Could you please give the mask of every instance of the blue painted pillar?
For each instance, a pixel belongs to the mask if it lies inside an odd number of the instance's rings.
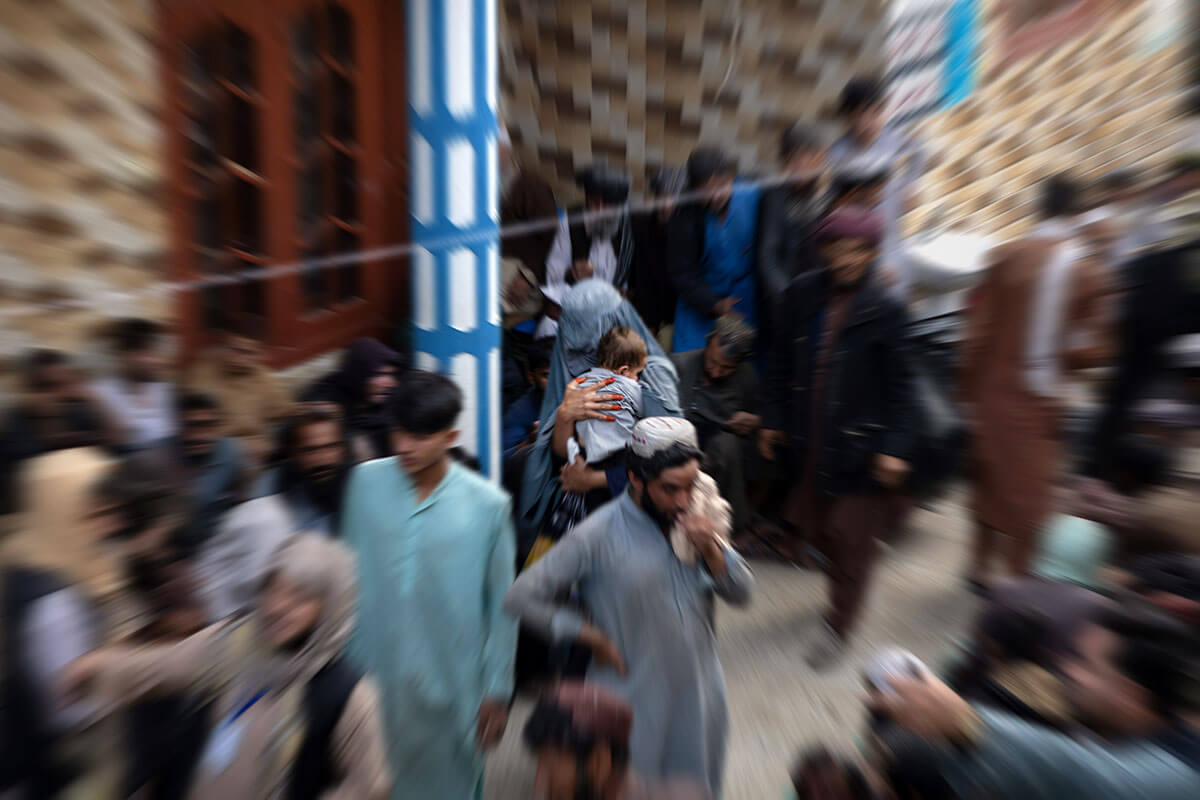
[[[412,232],[414,245],[412,307],[414,359],[417,367],[450,375],[463,389],[462,446],[477,456],[489,478],[500,479],[499,409],[500,399],[500,307],[498,293],[499,246],[497,160],[496,0],[406,0],[408,17],[409,91]]]

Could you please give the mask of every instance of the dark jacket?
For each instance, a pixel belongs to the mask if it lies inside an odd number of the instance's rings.
[[[760,201],[759,222],[758,275],[760,291],[765,298],[780,298],[785,292],[792,279],[818,266],[814,237],[817,225],[827,204],[826,199],[817,195],[796,197],[796,192],[791,185],[780,185],[765,191]],[[790,205],[797,201],[803,210],[796,218],[789,218]]]
[[[1101,415],[1092,434],[1087,472],[1095,477],[1112,478],[1110,472],[1120,441],[1129,429],[1131,410],[1152,382],[1167,368],[1168,344],[1173,338],[1200,332],[1200,239],[1179,247],[1155,249],[1135,260],[1128,269],[1129,285],[1124,295],[1117,324],[1118,352],[1116,365],[1105,391]]]
[[[857,291],[831,357],[822,403],[821,448],[816,461],[820,489],[831,494],[852,494],[877,488],[871,476],[874,456],[882,452],[908,461],[914,449],[917,425],[910,347],[904,334],[906,320],[904,308],[870,280]],[[811,424],[811,399],[818,341],[825,322],[824,315],[829,288],[825,271],[800,276],[791,283],[780,307],[788,310],[781,318],[767,373],[765,427],[787,433],[797,465],[805,463]]]
[[[721,299],[708,286],[704,266],[706,205],[696,202],[680,205],[669,219],[667,227],[667,264],[668,272],[680,299],[701,313],[712,315],[712,309]]]
[[[677,293],[668,268],[667,225],[660,221],[657,210],[652,210],[632,217],[635,262],[631,282],[633,304],[649,329],[653,332],[663,325],[673,323],[677,300]]]

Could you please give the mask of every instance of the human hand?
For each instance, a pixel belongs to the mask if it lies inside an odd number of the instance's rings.
[[[877,483],[888,489],[894,489],[900,486],[911,470],[910,465],[901,459],[882,453],[876,454],[873,470],[873,475]]]
[[[757,415],[752,414],[748,412],[739,411],[730,418],[728,423],[733,432],[739,436],[747,436],[758,430],[761,425],[761,418]]]
[[[690,542],[706,562],[718,561],[722,557],[723,543],[712,519],[695,513],[688,512],[679,517],[679,524]]]
[[[627,670],[619,649],[611,639],[597,628],[588,623],[580,633],[579,642],[591,650],[594,663],[598,666],[611,668],[618,674],[624,676]]]
[[[577,456],[575,461],[564,466],[560,473],[560,482],[564,491],[580,494],[584,494],[607,486],[607,477],[604,472],[590,468],[581,456]]]
[[[759,430],[759,451],[761,456],[768,461],[774,461],[777,448],[784,443],[784,435],[782,431],[766,429]]]
[[[740,298],[734,297],[729,297],[721,300],[714,306],[713,310],[714,316],[721,317],[727,315],[733,312],[734,307],[740,300]]]
[[[481,704],[478,712],[476,738],[477,744],[480,750],[490,750],[499,744],[506,730],[509,711],[507,703],[496,700],[484,700]]]
[[[58,694],[64,705],[70,705],[81,700],[94,689],[101,672],[103,661],[101,654],[96,650],[79,657],[63,668],[57,680],[58,688]]]
[[[564,391],[564,395],[558,411],[558,423],[570,424],[589,419],[614,422],[614,417],[605,412],[619,410],[620,395],[601,391],[616,380],[611,378],[596,383],[585,388],[581,385],[585,379],[581,377],[569,382]]]
[[[522,444],[529,445],[536,443],[537,438],[540,427],[540,420],[535,420],[528,436]]]
[[[954,740],[964,737],[969,737],[978,721],[969,703],[930,673],[926,672],[918,677],[896,676],[889,679],[887,693],[871,691],[866,701],[869,709],[889,719],[897,725],[922,738],[945,740]]]

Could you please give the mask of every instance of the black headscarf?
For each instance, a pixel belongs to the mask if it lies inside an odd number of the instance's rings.
[[[388,437],[391,426],[387,403],[371,405],[367,397],[367,382],[377,371],[386,366],[394,366],[399,374],[404,368],[401,357],[393,350],[375,339],[359,338],[352,342],[345,352],[338,370],[326,376],[305,393],[304,400],[332,402],[338,404],[342,411],[345,429],[349,436],[364,435],[370,440],[377,456],[383,456],[390,452]]]

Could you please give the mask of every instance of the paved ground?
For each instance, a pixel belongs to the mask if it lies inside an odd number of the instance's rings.
[[[755,563],[758,586],[754,605],[744,612],[721,608],[718,621],[721,654],[727,680],[732,723],[724,800],[780,800],[787,786],[787,768],[797,752],[806,745],[821,742],[850,749],[861,726],[862,712],[857,700],[862,663],[876,649],[899,644],[932,664],[948,651],[950,637],[962,631],[977,603],[961,586],[968,531],[959,496],[951,494],[931,510],[918,510],[911,519],[909,535],[884,553],[860,636],[841,668],[817,676],[803,663],[808,643],[816,629],[824,595],[821,575],[775,564]],[[525,800],[531,796],[532,766],[519,744],[520,732],[527,709],[518,706],[504,742],[489,763],[488,800]]]

